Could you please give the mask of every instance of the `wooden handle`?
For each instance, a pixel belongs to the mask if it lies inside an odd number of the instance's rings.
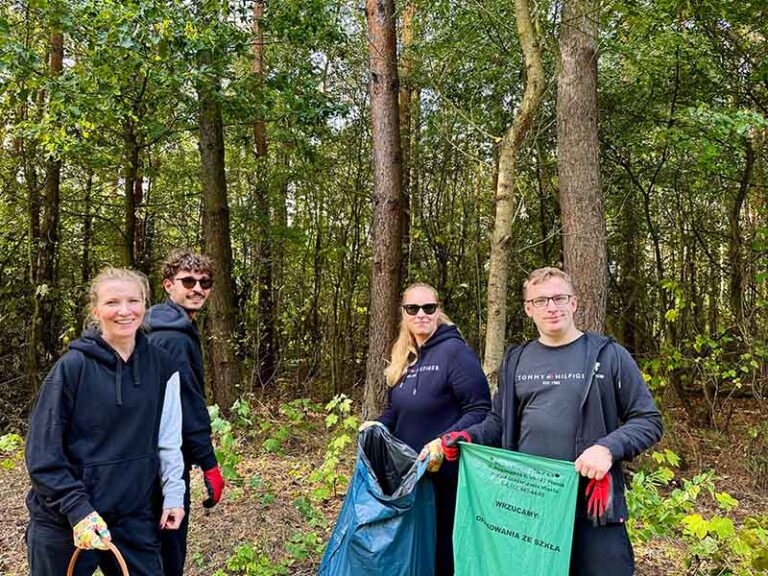
[[[108,547],[110,551],[114,554],[121,569],[123,576],[130,576],[128,570],[127,565],[122,555],[115,545],[109,540],[102,540]],[[73,554],[68,567],[66,576],[73,576],[76,563],[82,549],[76,548]]]

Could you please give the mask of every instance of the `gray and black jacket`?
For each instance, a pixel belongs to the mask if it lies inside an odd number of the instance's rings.
[[[587,351],[584,392],[579,410],[579,419],[573,452],[578,455],[591,446],[597,444],[607,447],[612,454],[614,463],[610,471],[613,482],[613,504],[606,519],[610,522],[623,522],[627,516],[622,469],[622,460],[630,460],[659,441],[663,433],[662,420],[638,367],[627,350],[610,338],[596,333],[586,333]],[[467,429],[473,442],[517,451],[519,432],[519,408],[516,404],[515,377],[521,353],[528,343],[508,347],[499,372],[499,386],[493,400],[493,408],[484,421]],[[578,514],[584,516],[584,506],[580,504]]]

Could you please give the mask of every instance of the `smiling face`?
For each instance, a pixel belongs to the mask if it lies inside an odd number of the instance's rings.
[[[567,343],[578,337],[581,333],[574,324],[574,314],[577,308],[577,300],[572,287],[567,281],[558,277],[551,277],[544,281],[536,284],[529,284],[526,289],[525,311],[528,316],[532,318],[538,330],[541,342],[550,345],[559,345]],[[561,305],[555,304],[552,297],[570,295],[568,301]],[[546,299],[545,305],[537,307],[532,302],[538,299]]]
[[[438,320],[440,309],[439,307],[431,314],[427,314],[421,307],[415,315],[409,315],[404,308],[402,311],[403,318],[409,330],[420,346],[434,333],[438,326]],[[437,298],[433,291],[426,287],[418,286],[410,289],[405,293],[402,302],[404,306],[413,305],[438,304]]]
[[[96,290],[96,300],[92,308],[92,314],[100,325],[103,339],[111,344],[121,344],[132,341],[142,323],[146,309],[144,293],[138,282],[128,279],[110,279],[99,283]]]
[[[210,275],[204,272],[198,272],[186,270],[179,270],[172,279],[166,278],[163,282],[163,286],[171,300],[186,310],[192,315],[201,310],[211,293],[212,287],[205,282],[210,280]],[[185,287],[184,283],[191,284],[190,278],[195,280],[194,285],[190,288]],[[209,287],[207,288],[201,287],[201,281]]]

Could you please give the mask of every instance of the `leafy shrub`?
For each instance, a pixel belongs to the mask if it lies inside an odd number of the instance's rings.
[[[339,394],[326,405],[327,414],[325,419],[326,427],[332,431],[332,436],[329,442],[322,465],[310,474],[310,480],[316,484],[313,494],[315,499],[324,500],[336,495],[338,487],[347,483],[349,478],[340,473],[339,468],[343,458],[356,437],[360,419],[351,414],[352,400],[343,394]]]
[[[240,480],[236,467],[240,460],[240,456],[236,453],[237,445],[237,441],[233,433],[231,423],[220,414],[219,406],[214,404],[208,408],[213,436],[215,452],[223,477],[227,480]]]
[[[746,517],[739,525],[728,515],[737,508],[739,502],[727,493],[715,491],[715,473],[707,470],[691,479],[676,480],[674,469],[679,466],[679,458],[673,451],[652,452],[649,459],[652,464],[642,469],[634,475],[627,499],[630,515],[628,526],[632,539],[644,542],[656,537],[680,538],[686,547],[686,562],[690,576],[745,576],[768,569],[768,517]],[[708,519],[695,510],[700,497],[708,494],[723,514],[713,514]]]
[[[7,469],[13,468],[17,463],[23,459],[23,439],[19,434],[10,434],[0,435],[0,467]]]

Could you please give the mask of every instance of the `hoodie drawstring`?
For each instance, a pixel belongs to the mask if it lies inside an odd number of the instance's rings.
[[[122,376],[122,368],[123,364],[122,360],[118,357],[115,375],[115,381],[116,403],[118,406],[122,406],[122,388],[121,384]]]

